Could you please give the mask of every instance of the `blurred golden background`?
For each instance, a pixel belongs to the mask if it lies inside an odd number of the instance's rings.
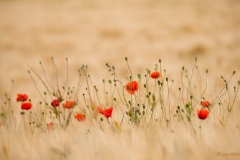
[[[55,71],[51,59],[52,55],[59,70],[59,79],[65,82],[66,72],[66,67],[65,58],[69,59],[69,84],[74,83],[78,80],[77,70],[84,64],[89,65],[89,73],[96,84],[101,83],[103,78],[110,79],[111,77],[105,64],[108,63],[116,66],[117,72],[123,78],[130,75],[126,64],[124,58],[128,56],[130,65],[135,76],[139,73],[144,74],[147,67],[153,71],[156,62],[158,64],[158,59],[162,59],[163,68],[167,69],[168,76],[176,80],[180,79],[181,66],[192,67],[194,62],[194,57],[198,57],[200,67],[203,74],[208,67],[211,75],[218,77],[222,75],[230,76],[233,70],[237,71],[236,79],[240,79],[240,1],[236,0],[223,0],[215,1],[207,0],[203,1],[199,0],[137,0],[131,1],[125,0],[117,1],[81,0],[59,1],[55,0],[31,1],[26,0],[16,1],[1,0],[0,5],[0,88],[1,92],[9,92],[11,84],[11,79],[14,79],[14,93],[28,93],[35,90],[33,83],[27,72],[29,69],[28,64],[41,75],[44,75],[38,62],[41,61],[51,82],[55,82],[54,77],[56,77]]]
[[[239,159],[240,138],[239,119],[240,94],[235,95],[233,88],[240,80],[240,0],[234,0],[98,0],[0,0],[0,110],[9,110],[9,115],[11,108],[18,111],[14,113],[16,121],[12,121],[10,115],[9,120],[15,124],[13,129],[0,125],[0,158],[24,160],[29,159],[105,159],[139,159],[143,160],[154,159],[188,159],[200,160],[207,159],[226,159],[226,155],[231,159]],[[194,97],[201,100],[203,96],[212,103],[215,97],[223,101],[222,106],[215,109],[205,121],[198,120],[196,115],[193,120],[197,133],[193,134],[189,123],[181,122],[176,124],[177,120],[170,121],[170,127],[165,128],[160,121],[150,128],[130,126],[119,133],[109,129],[105,131],[93,123],[80,123],[72,121],[78,125],[71,125],[68,131],[57,129],[52,132],[23,130],[25,123],[23,116],[20,116],[20,104],[15,101],[16,93],[27,93],[37,111],[42,109],[35,104],[42,100],[28,72],[30,66],[45,80],[39,61],[45,69],[50,84],[56,87],[57,74],[50,57],[54,57],[54,61],[58,69],[59,87],[63,86],[67,76],[67,64],[65,59],[68,58],[68,86],[76,87],[78,82],[78,70],[83,64],[89,66],[89,71],[93,84],[100,88],[104,79],[112,79],[106,64],[115,65],[117,74],[124,84],[128,83],[125,78],[130,74],[124,58],[128,57],[135,81],[138,74],[145,74],[147,68],[152,71],[160,58],[162,62],[162,66],[170,80],[174,79],[174,84],[167,93],[169,110],[174,112],[180,100],[184,101],[183,90],[181,99],[173,99],[180,93],[177,87],[181,87],[181,73],[183,65],[191,74],[195,57],[198,57],[199,70],[194,70],[194,76],[191,82]],[[223,89],[225,87],[220,77],[229,78],[235,69],[236,74],[231,80],[228,91],[219,96],[219,83]],[[224,119],[224,109],[229,106],[235,102],[232,117]],[[30,71],[41,93],[47,91],[33,72]],[[119,108],[115,106],[114,113],[112,120],[120,120],[122,114],[116,114]],[[206,85],[205,72],[209,68],[207,92],[203,89]],[[4,93],[13,98],[11,102],[4,105],[5,100]],[[84,83],[78,96],[81,97],[85,89]],[[201,106],[194,108],[194,115]],[[13,78],[14,86],[10,86]],[[190,82],[185,79],[184,84]],[[46,120],[46,124],[52,122]]]

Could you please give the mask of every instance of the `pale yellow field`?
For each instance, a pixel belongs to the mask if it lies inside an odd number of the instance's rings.
[[[46,159],[110,159],[132,159],[137,160],[160,159],[240,159],[240,93],[236,97],[234,109],[227,122],[222,119],[216,106],[215,112],[206,120],[201,122],[196,118],[192,121],[197,133],[192,133],[189,126],[184,123],[173,122],[171,130],[159,123],[153,128],[123,126],[121,133],[112,133],[110,129],[101,130],[89,122],[83,123],[76,123],[66,131],[57,129],[50,133],[44,133],[36,131],[32,134],[24,130],[20,115],[20,107],[15,101],[16,93],[27,93],[36,105],[41,99],[27,71],[32,67],[40,76],[45,77],[38,62],[41,61],[51,84],[56,86],[56,73],[50,57],[54,57],[59,73],[59,83],[64,84],[66,77],[66,62],[64,58],[68,58],[68,86],[77,86],[78,80],[78,70],[83,64],[88,65],[93,84],[102,89],[102,79],[113,79],[105,64],[115,65],[117,72],[123,83],[127,83],[126,77],[130,74],[124,58],[128,57],[135,80],[138,74],[145,74],[146,68],[153,70],[156,63],[161,59],[163,68],[170,80],[174,79],[172,94],[176,97],[178,89],[181,85],[180,80],[182,65],[191,72],[195,57],[198,57],[199,71],[195,72],[193,82],[201,87],[196,89],[197,95],[201,94],[205,85],[205,70],[209,68],[208,81],[208,87],[204,97],[212,101],[223,85],[220,76],[228,79],[235,69],[236,73],[231,80],[230,87],[237,86],[240,79],[240,1],[236,0],[203,1],[199,0],[136,0],[130,2],[126,0],[119,1],[95,0],[78,0],[65,1],[48,0],[39,1],[19,0],[12,1],[0,0],[0,102],[1,106],[0,111],[5,110],[5,92],[12,97],[12,105],[16,116],[14,120],[13,129],[8,130],[4,126],[0,127],[0,159],[22,160],[29,159],[35,160]],[[44,88],[39,80],[35,77],[39,89],[44,93]],[[119,120],[118,111],[112,115],[114,120]],[[178,102],[173,98],[171,102],[174,108]],[[79,98],[85,90],[83,85]],[[15,81],[12,89],[11,79]],[[231,101],[235,98],[230,94]],[[203,129],[198,129],[200,124]]]

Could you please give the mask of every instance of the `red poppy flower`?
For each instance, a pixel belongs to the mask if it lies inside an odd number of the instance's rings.
[[[156,78],[160,78],[161,75],[160,72],[154,71],[156,72],[152,72],[150,76],[152,76],[150,77],[155,79]]]
[[[74,101],[66,101],[64,105],[64,108],[69,109],[71,109],[73,107],[74,103]]]
[[[100,108],[102,107],[97,107],[98,112],[105,116],[107,118],[111,117],[112,115],[113,107],[112,107],[105,109]]]
[[[79,113],[74,116],[78,121],[84,121],[85,119],[85,115],[80,113]]]
[[[16,101],[19,102],[19,101],[23,102],[27,100],[28,99],[28,95],[26,94],[17,94],[17,96]]]
[[[198,115],[199,119],[202,119],[203,120],[207,118],[209,114],[209,111],[208,110],[200,109],[202,110],[198,110]]]
[[[32,108],[32,104],[29,102],[24,102],[23,104],[22,102],[21,109],[24,110],[28,110]]]
[[[59,101],[60,100],[56,99],[52,101],[51,104],[52,107],[58,107],[59,105]]]
[[[210,102],[208,101],[202,101],[201,100],[200,105],[204,107],[209,107],[210,106]]]
[[[47,130],[50,131],[53,129],[54,123],[53,122],[49,122],[51,123],[47,124]]]
[[[138,90],[138,82],[134,81],[130,82],[126,84],[126,89],[129,94],[133,95],[136,93],[134,92]]]

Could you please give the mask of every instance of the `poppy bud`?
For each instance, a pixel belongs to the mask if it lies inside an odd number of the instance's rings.
[[[52,107],[58,107],[59,105],[59,101],[60,100],[56,99],[52,101],[51,104]]]

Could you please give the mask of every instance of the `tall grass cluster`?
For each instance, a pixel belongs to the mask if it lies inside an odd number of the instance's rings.
[[[232,81],[232,77],[237,73],[233,70],[228,77],[223,76],[219,77],[220,83],[215,85],[209,83],[209,75],[211,71],[207,69],[202,73],[199,66],[197,56],[193,61],[192,68],[180,67],[180,76],[173,80],[168,74],[167,70],[163,67],[161,59],[157,60],[155,67],[146,70],[141,73],[133,73],[131,66],[131,60],[126,57],[125,61],[128,72],[123,80],[119,75],[117,66],[106,62],[106,72],[109,72],[109,77],[102,77],[102,79],[92,79],[87,65],[80,66],[76,77],[78,81],[76,87],[69,83],[69,62],[66,57],[66,76],[62,77],[52,56],[51,60],[56,74],[49,78],[44,67],[40,61],[41,74],[29,65],[28,75],[32,80],[32,88],[38,91],[40,99],[33,97],[25,91],[18,93],[7,92],[1,97],[0,115],[0,156],[4,159],[101,159],[209,159],[240,158],[240,120],[239,116],[240,110],[240,100],[239,93],[240,81]],[[97,80],[101,80],[102,86],[94,85]]]

